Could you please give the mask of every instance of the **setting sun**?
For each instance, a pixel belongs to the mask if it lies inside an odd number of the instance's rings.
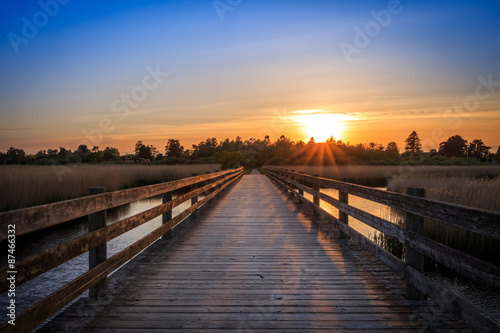
[[[317,114],[305,114],[298,116],[298,120],[302,123],[304,133],[307,137],[307,141],[312,136],[316,142],[323,142],[332,136],[336,139],[340,139],[342,136],[344,126],[343,121],[343,115],[339,114],[326,114],[321,113]]]

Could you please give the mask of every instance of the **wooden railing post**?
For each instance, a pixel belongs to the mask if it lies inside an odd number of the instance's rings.
[[[290,175],[290,180],[295,181],[295,177],[292,175]],[[296,189],[296,187],[294,185],[290,184],[290,186],[292,189]],[[295,170],[293,169],[290,170],[291,172],[295,172]],[[294,194],[295,196],[295,193]]]
[[[162,215],[162,224],[165,224],[172,219],[172,210],[170,210]],[[163,204],[168,202],[172,200],[172,191],[170,191],[162,194],[162,202]],[[162,237],[163,240],[170,239],[172,238],[172,230],[168,230]],[[168,182],[172,181],[172,177],[165,177],[162,182]]]
[[[288,170],[289,169],[282,169],[284,170],[283,174],[283,178],[288,179],[286,178],[290,178],[291,177],[287,174]],[[284,180],[283,182],[283,186],[284,190],[288,192],[288,189],[286,188],[287,184]]]
[[[315,196],[313,196],[313,203],[319,207],[320,207],[320,201],[319,197]],[[312,183],[312,186],[313,190],[319,192],[320,190],[320,186],[318,184],[314,183]],[[314,175],[313,173],[313,177],[319,177],[320,175],[319,173],[315,173]],[[319,214],[315,211],[314,210],[315,214]]]
[[[197,203],[198,201],[198,196],[195,196],[191,198],[191,206]],[[191,185],[191,191],[193,191],[197,189],[198,187],[198,183],[195,183]],[[197,215],[197,211],[194,211],[192,214],[193,217],[196,217]],[[198,175],[197,173],[192,173],[192,177],[194,177]]]
[[[206,191],[205,191],[204,195],[207,196],[209,196],[212,192],[214,190],[210,189]],[[204,185],[208,185],[213,182],[213,179],[209,179],[204,182]],[[209,174],[212,172],[205,172],[205,174]],[[210,199],[208,202],[207,200],[207,204],[210,203]]]
[[[348,197],[348,193],[343,191],[339,191],[339,201],[343,203],[348,204],[349,202]],[[344,225],[348,225],[348,214],[344,212],[341,210],[339,210],[339,218],[340,222],[346,224]],[[350,238],[348,235],[341,231],[341,238]],[[348,183],[347,182],[350,180],[346,177],[342,177],[344,178],[340,178],[340,181]]]
[[[89,271],[95,267],[107,259],[107,242],[89,251]],[[106,210],[98,212],[88,215],[88,231],[89,233],[102,228],[106,227]],[[107,278],[105,277],[94,285],[89,289],[89,297],[96,299],[106,296],[107,290]],[[105,187],[92,187],[88,189],[88,195],[94,195],[103,193],[107,192]]]
[[[424,255],[413,249],[409,247],[406,247],[406,256],[405,260],[406,264],[410,266],[420,272],[424,273]],[[424,218],[420,216],[407,212],[406,217],[406,225],[407,229],[423,236],[424,234]],[[421,299],[425,299],[425,295],[418,290],[407,282],[406,282],[406,286],[405,295],[407,299],[416,300]],[[425,197],[425,188],[407,188],[406,194],[412,196],[421,197]],[[406,281],[408,282],[408,277],[405,276]]]
[[[299,194],[300,195],[302,195],[303,197],[304,193],[302,189],[301,189],[298,190]],[[297,180],[299,184],[303,184],[302,180],[300,179]],[[300,174],[304,174],[304,172],[299,172]]]

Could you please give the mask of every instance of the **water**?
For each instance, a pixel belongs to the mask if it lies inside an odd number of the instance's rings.
[[[349,195],[349,205],[384,219],[388,221],[392,221],[391,207],[352,195]],[[348,225],[359,232],[364,236],[373,241],[375,237],[380,235],[381,233],[377,230],[350,216],[348,216]],[[333,206],[320,199],[320,207],[327,211],[335,217],[339,219],[339,210]],[[327,189],[321,189],[321,192],[326,194],[334,198],[338,199],[338,191],[334,189]],[[311,201],[313,200],[312,195],[308,193],[304,193],[306,198]],[[386,190],[384,187],[375,187],[375,189]]]
[[[20,313],[73,280],[88,270],[88,253],[85,253],[21,285],[16,287],[16,313]],[[58,245],[68,240],[73,239],[86,233],[88,224],[86,217],[29,235],[17,237],[16,242],[16,257],[17,261]],[[159,216],[112,240],[107,243],[108,258],[114,255],[162,225],[162,217]],[[158,205],[162,203],[161,195],[122,206],[108,211],[107,216],[107,224],[109,225]],[[190,207],[190,199],[172,210],[172,215],[175,216]],[[6,309],[9,301],[7,293],[3,293],[0,300],[0,308]],[[2,251],[1,266],[5,266],[7,262],[6,251]],[[82,296],[87,296],[89,292],[85,292]],[[6,317],[0,322],[7,321]],[[204,196],[199,196],[200,201]]]
[[[88,253],[85,253],[21,285],[16,287],[16,299],[17,313],[21,312],[46,297],[88,270]],[[55,246],[68,240],[82,235],[87,232],[87,219],[84,218],[58,226],[27,236],[16,238],[16,259],[19,260]],[[108,242],[108,257],[112,256],[146,235],[163,224],[160,216]],[[125,205],[107,212],[107,221],[108,225],[161,204],[161,196],[159,196]],[[391,211],[389,207],[349,194],[349,204],[355,207],[390,221]],[[371,240],[380,232],[349,216],[349,225]],[[321,207],[338,218],[338,209],[321,200]],[[173,209],[173,217],[190,207],[190,200]],[[338,191],[331,189],[321,189],[322,192],[338,199]],[[0,307],[5,309],[9,300],[5,292],[0,301]],[[6,251],[2,251],[4,255],[0,259],[3,267],[6,263]],[[305,193],[306,198],[312,201],[312,195]],[[88,291],[82,295],[86,296]]]

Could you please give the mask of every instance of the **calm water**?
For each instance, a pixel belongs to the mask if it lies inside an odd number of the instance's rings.
[[[88,270],[88,253],[85,253],[21,285],[16,288],[16,313],[20,313],[57,290]],[[17,261],[55,246],[63,242],[85,234],[87,230],[87,218],[82,218],[29,236],[17,237],[16,242],[16,257]],[[158,227],[163,223],[160,216],[108,242],[107,248],[109,257],[126,248]],[[107,212],[107,221],[108,225],[161,204],[161,196],[159,196],[122,206]],[[174,217],[191,206],[189,200],[172,210]],[[5,309],[9,300],[5,292],[0,301],[0,307]],[[7,259],[5,255],[6,251],[2,251],[1,266],[6,265]],[[8,317],[4,317],[0,322],[5,322]],[[86,296],[88,291],[82,295]],[[199,199],[204,198],[199,195]]]
[[[352,195],[349,195],[349,205],[353,206],[364,211],[384,219],[391,221],[391,207],[381,204]],[[380,232],[369,226],[350,216],[349,215],[348,221],[349,225],[366,237],[373,240],[375,235],[379,235]],[[321,200],[320,203],[320,207],[324,209],[337,218],[339,218],[339,211],[331,205]],[[334,198],[338,199],[338,191],[333,189],[321,189],[321,192],[326,194]],[[312,201],[312,195],[305,193],[306,198]],[[374,189],[386,190],[386,188],[379,187]]]
[[[88,270],[88,253],[85,253],[46,273],[16,288],[16,296],[17,314],[26,309],[71,281]],[[84,234],[87,232],[87,218],[82,218],[27,237],[18,237],[16,241],[16,259],[19,260]],[[108,242],[108,257],[112,256],[130,245],[158,227],[163,223],[160,216]],[[130,204],[108,211],[107,216],[108,224],[112,224],[122,219],[136,214],[161,204],[161,196],[159,196]],[[390,207],[350,195],[349,204],[379,217],[390,220]],[[349,225],[372,240],[377,231],[349,216]],[[338,219],[338,210],[325,202],[321,201],[321,207],[328,211]],[[188,201],[173,209],[173,216],[177,215],[190,206],[190,202]],[[330,189],[321,189],[326,194],[338,199],[338,191]],[[4,308],[9,304],[6,292],[0,300],[0,307]],[[4,254],[1,258],[1,266],[6,265],[6,257]],[[307,199],[312,200],[312,196],[306,193]],[[82,295],[87,296],[87,292]]]

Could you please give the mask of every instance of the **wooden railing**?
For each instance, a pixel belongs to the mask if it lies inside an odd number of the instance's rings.
[[[408,189],[407,194],[402,194],[361,186],[273,167],[266,167],[266,173],[269,178],[302,201],[308,204],[317,212],[335,223],[343,236],[351,237],[405,279],[407,284],[406,295],[409,299],[418,299],[426,296],[436,301],[439,305],[452,312],[457,312],[479,331],[485,332],[489,331],[496,332],[500,329],[499,323],[471,307],[466,300],[446,290],[424,274],[424,255],[478,284],[496,291],[500,291],[500,268],[489,263],[424,236],[423,229],[424,218],[428,218],[444,224],[453,226],[495,239],[500,241],[500,213],[476,209],[427,199],[423,197],[422,189]],[[405,262],[399,259],[348,225],[348,215],[377,230],[384,234],[396,239],[405,246]],[[406,212],[406,228],[352,206],[347,201],[350,194]],[[320,207],[320,199],[339,209],[339,219]],[[320,187],[339,190],[339,200],[320,191]],[[313,196],[312,202],[303,195],[305,191]]]
[[[89,288],[91,296],[99,297],[105,295],[106,277],[111,273],[161,237],[167,234],[178,224],[242,176],[243,168],[202,175],[154,185],[93,195],[46,205],[0,213],[0,240],[5,241],[8,237],[8,225],[15,225],[15,236],[24,235],[84,216],[89,216],[89,232],[81,236],[37,254],[16,262],[14,267],[7,266],[0,269],[0,292],[3,293],[9,290],[10,283],[6,278],[7,274],[15,273],[16,287],[84,253],[89,251],[89,270],[22,313],[16,315],[15,327],[7,322],[0,326],[1,332],[27,332],[35,328]],[[106,245],[108,241],[161,215],[163,216],[163,224],[159,227],[123,250],[106,259]],[[163,195],[163,204],[106,226],[105,210],[158,195]],[[191,206],[179,214],[172,218],[172,209],[178,206],[191,198]],[[172,191],[191,186],[189,192],[172,199]],[[102,192],[103,188],[94,188],[93,191]],[[198,196],[205,194],[204,199],[198,200]]]

